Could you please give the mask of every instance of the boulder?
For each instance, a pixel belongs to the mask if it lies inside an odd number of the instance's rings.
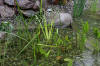
[[[53,14],[51,11],[50,13],[46,13],[46,18],[48,23],[50,24],[52,21],[53,20],[55,27],[59,27],[64,28],[70,26],[71,26],[72,22],[73,22],[71,14],[67,13],[60,12],[60,13],[53,12]]]
[[[40,7],[40,1],[37,0],[34,5],[33,8],[33,10],[38,10]]]
[[[21,7],[23,9],[28,9],[33,7],[34,4],[35,3],[29,0],[16,0],[20,8]],[[4,2],[9,5],[12,6],[16,5],[15,4],[14,0],[5,0]]]
[[[42,7],[43,9],[47,9],[50,4],[48,1],[49,0],[42,0]],[[33,8],[35,10],[40,8],[40,0],[37,0],[34,5]]]
[[[14,0],[4,0],[5,3],[9,5],[14,6]]]
[[[7,6],[0,6],[0,16],[3,17],[10,17],[14,16],[15,12],[13,9]]]
[[[62,27],[63,28],[64,28],[71,25],[73,21],[72,18],[71,14],[67,13],[59,13],[59,17],[57,19],[56,17],[55,24],[58,25],[63,24]]]
[[[3,0],[0,0],[0,5],[3,5]]]
[[[35,12],[32,10],[21,10],[21,11],[26,17],[30,17],[35,15]]]
[[[21,7],[23,9],[29,9],[33,7],[34,5],[35,4],[31,1],[27,0],[17,0],[19,7]]]

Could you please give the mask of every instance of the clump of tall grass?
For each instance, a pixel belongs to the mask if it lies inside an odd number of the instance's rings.
[[[74,0],[74,4],[73,11],[73,17],[78,17],[82,15],[86,1],[87,0]]]
[[[77,40],[76,40],[78,44],[77,44],[81,51],[84,51],[85,47],[85,43],[87,39],[87,34],[89,30],[89,26],[88,22],[84,22],[86,23],[82,22],[82,30],[78,30],[80,31],[78,32],[76,38],[77,36]]]
[[[90,11],[94,12],[95,14],[98,9],[97,6],[99,0],[93,0],[93,1],[90,6],[91,6],[90,9]]]
[[[99,41],[100,39],[100,32],[99,28],[94,28],[93,31],[96,41],[94,44],[92,44],[94,48],[94,54],[98,55],[100,51],[100,47],[99,49],[100,45]]]

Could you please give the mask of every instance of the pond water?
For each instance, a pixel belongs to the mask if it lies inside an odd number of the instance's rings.
[[[94,49],[96,48],[92,46],[93,42],[95,45],[96,41],[92,33],[93,33],[93,29],[96,27],[100,29],[100,15],[97,11],[97,13],[87,13],[87,12],[83,14],[85,16],[82,16],[82,20],[87,21],[88,21],[90,30],[88,37],[88,39],[86,41],[86,48],[80,56],[81,57],[76,57],[76,59],[73,65],[74,66],[100,66],[100,53],[94,54],[92,54],[96,51]],[[77,20],[77,22],[79,21],[81,20]],[[99,43],[100,45],[100,40]],[[80,19],[80,18],[79,17],[79,19]],[[100,47],[100,46],[99,45],[99,47]]]
[[[78,51],[75,53],[80,55],[74,57],[75,58],[73,65],[74,66],[100,66],[100,53],[94,54],[95,50],[94,52],[95,48],[91,45],[94,43],[95,45],[96,41],[96,40],[93,35],[93,29],[96,27],[100,29],[100,14],[99,10],[97,13],[92,13],[92,12],[90,13],[89,11],[85,11],[87,12],[84,12],[82,16],[79,18],[75,19],[75,22],[73,22],[73,30],[76,31],[80,30],[81,26],[82,26],[81,21],[83,20],[84,22],[88,21],[89,25],[89,28],[90,30],[88,34],[88,38],[87,38],[85,46],[87,48],[81,53],[83,54],[78,53]],[[18,53],[25,45],[23,45],[23,43],[28,44],[24,42],[22,42],[19,46],[18,42],[20,42],[23,40],[13,39],[12,37],[10,38],[12,43],[9,42],[8,45],[7,53],[5,53],[5,56],[6,59],[2,61],[2,58],[0,58],[1,61],[0,62],[3,63],[3,62],[8,66],[26,66],[24,65],[29,66],[34,62],[33,54],[34,54],[32,50],[33,50],[31,46],[28,47],[28,50],[26,50],[23,52],[22,53],[17,59],[16,56]],[[39,64],[41,64],[40,66],[66,66],[67,63],[66,62],[64,63],[61,59],[60,63],[61,63],[60,65],[58,61],[56,61],[56,58],[59,54],[59,52],[57,56],[57,52],[60,51],[56,48],[46,48],[48,47],[44,48],[47,50],[52,49],[51,51],[52,51],[50,55],[50,58],[45,59],[43,55],[43,58],[41,59],[40,57],[42,56],[38,53],[37,52],[38,56],[40,56],[38,60],[37,66],[39,66]],[[60,31],[65,37],[69,32],[69,35],[72,34],[72,30],[68,29],[70,30],[65,29],[65,31],[63,30]],[[0,50],[1,48],[0,52],[3,54],[0,54],[0,57],[3,57],[4,52],[2,49],[2,48],[4,49],[5,48],[4,45],[6,44],[2,43],[0,47],[1,47]],[[62,52],[61,51],[61,56],[65,58],[68,57],[69,57],[68,53],[67,55],[68,52],[64,51],[66,52]],[[70,55],[72,58],[73,56],[73,53],[74,54],[77,49],[75,47],[75,51],[73,48],[69,51],[70,54],[72,54],[72,55]],[[62,51],[63,51],[63,49],[65,50],[65,48],[61,47]],[[23,33],[24,35],[23,29],[22,32],[19,34],[22,34]],[[32,32],[31,31],[32,36],[34,36]],[[72,53],[70,53],[70,51],[74,51]],[[35,31],[37,30],[33,30],[33,32]],[[19,29],[21,27],[20,25]],[[32,23],[31,25],[33,26]],[[99,43],[100,45],[100,40]],[[68,33],[66,33],[67,31]],[[27,38],[26,36],[25,38]]]

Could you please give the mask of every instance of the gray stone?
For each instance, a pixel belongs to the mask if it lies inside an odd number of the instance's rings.
[[[13,5],[14,7],[14,0],[4,0],[5,3],[9,5]]]
[[[47,9],[50,5],[50,3],[48,3],[48,0],[42,0],[42,7],[43,9]],[[37,0],[34,5],[33,8],[33,9],[37,9],[41,7],[40,4],[40,0]]]
[[[13,9],[7,6],[0,6],[0,13],[1,17],[10,17],[14,16],[15,12]]]
[[[0,5],[3,5],[3,0],[0,0]]]
[[[19,7],[21,7],[23,9],[29,9],[33,7],[34,5],[34,3],[28,0],[17,0],[18,2]]]
[[[28,9],[33,7],[34,4],[35,3],[29,0],[16,0],[18,4],[18,6],[22,8],[23,9]],[[9,5],[13,5],[12,6],[16,5],[14,1],[15,0],[5,0],[4,2]]]
[[[46,18],[48,23],[51,23],[53,19],[55,27],[58,26],[62,25],[61,26],[61,28],[64,28],[68,26],[73,22],[71,14],[67,13],[63,13],[63,12],[58,13],[54,12],[56,13],[50,12],[52,13],[48,12],[50,13],[46,13]]]
[[[40,7],[40,1],[37,0],[34,5],[33,8],[34,10],[38,10]]]
[[[35,15],[35,12],[32,10],[21,10],[21,11],[25,16],[30,17]]]

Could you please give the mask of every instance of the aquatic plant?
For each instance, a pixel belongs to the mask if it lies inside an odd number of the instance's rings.
[[[65,28],[66,29],[63,29],[53,28],[53,22],[50,23],[52,24],[47,24],[47,21],[42,13],[42,4],[41,2],[41,7],[40,12],[39,14],[34,16],[35,17],[27,18],[29,19],[24,18],[22,14],[18,14],[20,15],[16,17],[17,25],[16,31],[13,33],[8,33],[8,35],[12,35],[13,37],[13,39],[8,39],[5,44],[6,44],[5,48],[4,52],[5,50],[4,56],[6,56],[6,54],[9,47],[7,46],[11,46],[11,48],[13,48],[11,52],[14,52],[13,56],[16,57],[13,59],[21,59],[21,61],[22,61],[24,65],[28,65],[28,63],[27,60],[31,58],[31,60],[30,59],[29,64],[30,62],[31,61],[31,65],[30,63],[29,65],[30,66],[37,66],[35,65],[44,66],[48,66],[45,64],[50,64],[47,62],[51,62],[56,64],[54,65],[61,63],[62,63],[61,60],[59,63],[55,60],[58,55],[58,61],[59,59],[59,58],[64,57],[62,60],[63,60],[63,63],[64,63],[69,66],[72,66],[74,60],[72,59],[74,55],[75,56],[78,55],[84,51],[85,47],[85,43],[87,39],[87,35],[89,31],[89,27],[90,27],[87,21],[85,22],[84,20],[81,24],[81,29],[79,29],[79,30],[75,32],[71,30],[71,32],[69,32],[69,30]],[[99,29],[95,28],[97,29],[94,29],[94,33],[98,40],[100,37],[100,33]],[[100,48],[99,50],[99,42],[97,41],[98,42],[94,44],[94,46],[96,51],[99,52]],[[33,20],[37,21],[35,22],[34,22],[36,26],[35,27],[34,29],[33,26],[34,28],[32,21]],[[3,64],[5,63],[6,59],[5,59],[6,57],[2,60],[4,61]],[[32,26],[31,30],[30,28],[29,30],[30,26],[29,24],[33,25]],[[78,36],[74,36],[75,33]],[[75,17],[77,16],[75,13]],[[83,9],[83,8],[84,7],[80,8]],[[29,58],[26,57],[29,56]],[[81,14],[80,11],[79,13]],[[49,61],[46,60],[51,60]],[[75,43],[76,41],[76,45]],[[0,59],[1,61],[1,57]],[[60,64],[62,65],[64,64]],[[42,3],[42,0],[41,1]],[[14,50],[15,49],[17,50]],[[70,57],[72,58],[69,58]]]
[[[89,26],[88,22],[83,23],[85,22],[83,20],[82,22],[82,30],[80,30],[77,34],[76,32],[77,36],[76,35],[77,39],[78,40],[76,40],[78,44],[77,44],[81,51],[83,51],[85,48],[85,43],[87,39],[87,34],[89,30]]]
[[[12,31],[14,28],[12,24],[8,21],[4,21],[6,22],[2,22],[0,25],[0,31],[11,32],[12,32]]]
[[[95,28],[93,30],[94,34],[98,40],[99,38],[100,40],[100,32],[99,28]]]
[[[67,66],[73,66],[73,62],[74,60],[73,59],[65,58],[64,61],[68,62]]]
[[[46,19],[44,19],[44,26],[42,26],[41,22],[40,24],[41,28],[44,35],[45,39],[47,39],[48,42],[50,39],[51,39],[53,30],[53,22],[51,22],[51,25],[49,30],[48,25]]]
[[[78,17],[82,15],[84,8],[86,0],[74,0],[74,4],[73,13],[73,17]]]
[[[90,11],[94,12],[95,14],[96,12],[98,9],[97,10],[97,5],[99,0],[93,0],[93,2],[91,4]]]
[[[93,31],[94,36],[95,34],[95,38],[96,42],[92,44],[94,48],[94,54],[98,55],[100,51],[100,46],[99,42],[100,38],[100,33],[99,28],[94,28]]]

